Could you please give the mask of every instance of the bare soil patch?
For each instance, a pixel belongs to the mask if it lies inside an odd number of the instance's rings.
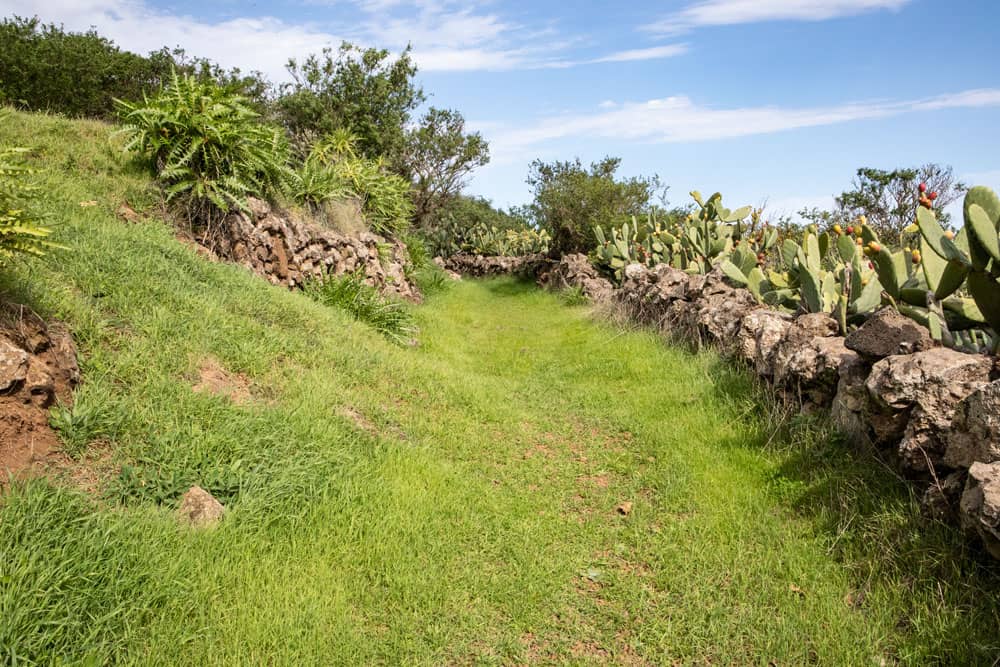
[[[233,373],[224,368],[218,360],[211,357],[203,359],[198,369],[198,381],[193,388],[195,392],[206,393],[227,398],[237,404],[244,404],[252,401],[251,382],[247,376],[241,373]]]
[[[54,460],[60,449],[59,438],[49,424],[49,410],[56,401],[67,404],[72,400],[72,390],[80,380],[75,345],[66,325],[56,322],[48,324],[28,307],[0,301],[0,485],[5,485],[10,477],[17,479],[29,476]]]

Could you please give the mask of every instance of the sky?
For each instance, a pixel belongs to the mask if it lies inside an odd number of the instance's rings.
[[[77,31],[93,27],[126,49],[141,53],[176,45],[228,67],[262,71],[274,81],[287,80],[284,62],[344,41],[398,51],[411,43],[420,81],[433,106],[455,108],[491,143],[491,164],[477,172],[467,189],[503,207],[527,202],[532,195],[525,181],[531,161],[581,159],[588,164],[610,154],[622,158],[622,176],[658,174],[668,186],[671,204],[687,203],[689,190],[722,191],[728,206],[766,203],[771,214],[791,214],[803,207],[831,207],[833,195],[847,189],[859,166],[889,169],[932,162],[950,165],[963,181],[1000,188],[1000,5],[997,0],[684,0],[613,2],[590,0],[301,0],[289,2],[118,0],[0,0],[0,15],[36,16]]]

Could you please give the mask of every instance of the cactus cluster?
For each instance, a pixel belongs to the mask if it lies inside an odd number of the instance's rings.
[[[719,193],[704,201],[698,192],[691,193],[699,208],[685,220],[666,227],[651,219],[641,226],[636,220],[606,234],[600,228],[595,230],[600,244],[595,253],[596,262],[620,276],[625,266],[633,262],[651,266],[663,263],[693,273],[704,273],[717,266],[731,281],[749,289],[761,302],[788,312],[826,312],[834,316],[844,334],[886,304],[926,327],[934,338],[946,345],[979,350],[1000,345],[1000,227],[1000,198],[990,189],[976,186],[967,193],[964,208],[965,226],[957,233],[941,228],[931,205],[936,196],[921,185],[921,198],[914,225],[905,231],[913,246],[892,250],[885,246],[863,217],[845,229],[838,225],[822,232],[815,226],[806,227],[799,239],[786,238],[778,249],[778,231],[760,223],[760,215],[746,207],[733,211],[723,207]]]
[[[700,193],[696,191],[691,193],[699,208],[685,219],[666,226],[651,217],[641,224],[635,219],[619,228],[611,228],[607,234],[601,227],[595,227],[595,234],[599,244],[594,253],[595,263],[613,272],[620,281],[622,271],[627,264],[638,263],[648,266],[667,264],[691,273],[706,273],[723,260],[730,259],[737,266],[750,270],[764,261],[765,253],[777,242],[777,230],[760,225],[759,212],[755,212],[749,207],[743,207],[734,211],[723,207],[721,194],[715,193],[706,202]]]
[[[1000,332],[1000,199],[993,190],[981,186],[970,189],[966,195],[963,207],[964,226],[957,234],[940,226],[932,210],[922,207],[917,212],[917,226],[929,252],[924,252],[923,271],[928,291],[928,299],[941,300],[946,306],[957,301],[964,304],[959,315],[972,326],[988,325],[995,333]],[[952,296],[964,288],[971,297],[971,301]]]

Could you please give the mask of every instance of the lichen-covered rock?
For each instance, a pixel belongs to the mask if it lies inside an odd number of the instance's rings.
[[[926,328],[901,314],[895,308],[887,307],[876,312],[860,327],[848,335],[844,345],[869,360],[874,361],[890,356],[914,353],[935,348],[935,343]]]
[[[595,303],[607,302],[611,297],[614,291],[614,287],[611,282],[604,278],[583,254],[571,254],[563,257],[552,267],[540,275],[538,280],[539,284],[550,289],[580,288],[585,297]]]
[[[212,494],[199,486],[192,486],[182,497],[177,512],[182,522],[194,527],[211,527],[219,523],[224,516],[225,508]]]
[[[263,201],[251,199],[249,205],[250,213],[234,212],[212,229],[210,234],[199,241],[219,258],[240,264],[275,284],[292,288],[301,287],[307,280],[342,275],[361,269],[366,282],[382,292],[417,302],[421,300],[420,291],[407,278],[406,271],[409,261],[407,249],[400,241],[392,242],[368,232],[352,237],[280,214]]]
[[[975,462],[969,469],[968,478],[960,504],[962,523],[965,529],[978,535],[994,558],[1000,558],[1000,463],[987,463]]]
[[[957,407],[961,401],[988,382],[992,364],[989,359],[944,348],[936,348],[915,354],[891,356],[876,363],[866,383],[869,400],[868,420],[872,427],[876,442],[883,445],[894,445],[897,441],[901,467],[908,473],[925,474],[942,463],[948,432]]]
[[[490,256],[485,256],[469,254],[458,254],[445,259],[445,268],[460,274],[475,277],[483,277],[507,275],[523,275],[529,277],[535,277],[542,271],[547,264],[547,258],[541,254],[537,254],[520,257]]]
[[[791,324],[791,317],[779,311],[761,308],[750,312],[742,318],[737,335],[736,352],[739,357],[755,368],[759,375],[769,376],[771,369],[770,362],[773,349],[785,335]]]
[[[948,435],[947,448],[944,457],[945,464],[952,467],[968,467],[974,462],[992,463],[1000,461],[1000,379],[979,388],[959,403]]]

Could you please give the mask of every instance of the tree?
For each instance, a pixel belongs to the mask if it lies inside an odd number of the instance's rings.
[[[465,120],[458,111],[432,108],[425,114],[418,128],[407,132],[405,150],[402,159],[402,166],[413,183],[413,197],[418,224],[425,224],[462,191],[468,177],[474,169],[489,163],[489,151],[488,144],[479,133],[465,133]]]
[[[251,99],[257,111],[262,111],[269,97],[270,85],[259,72],[243,74],[237,69],[227,71],[204,58],[189,58],[182,49],[161,48],[145,57],[121,49],[92,29],[83,33],[66,32],[60,25],[43,24],[36,18],[0,19],[0,100],[26,109],[52,111],[74,116],[110,118],[115,114],[115,99],[137,102],[146,94],[153,95],[170,82],[173,71],[218,84],[227,91]]]
[[[579,252],[586,253],[596,247],[597,242],[593,229],[596,225],[620,225],[632,217],[645,215],[650,209],[652,196],[663,187],[658,177],[617,179],[615,175],[621,163],[620,158],[606,157],[585,169],[578,157],[573,161],[545,163],[538,159],[532,162],[527,182],[534,190],[534,199],[529,208],[532,218],[538,226],[548,230],[552,238],[551,252],[554,256]]]
[[[309,56],[302,63],[290,58],[286,67],[293,81],[282,86],[277,108],[281,120],[292,135],[299,138],[299,145],[305,145],[330,134],[337,129],[348,128],[357,138],[360,155],[373,159],[384,156],[396,167],[405,145],[405,129],[412,113],[425,99],[422,89],[414,83],[416,67],[411,58],[408,46],[396,60],[391,60],[389,50],[362,49],[344,41],[336,53],[330,48]]]
[[[934,202],[935,212],[943,225],[947,226],[949,217],[944,208],[962,196],[967,187],[955,179],[951,167],[930,163],[919,167],[886,171],[867,167],[858,169],[852,188],[835,198],[838,210],[833,214],[843,220],[852,220],[864,214],[870,226],[885,240],[894,242],[898,240],[904,229],[913,223],[919,202],[919,183],[926,183],[928,193],[936,192],[937,196]]]

